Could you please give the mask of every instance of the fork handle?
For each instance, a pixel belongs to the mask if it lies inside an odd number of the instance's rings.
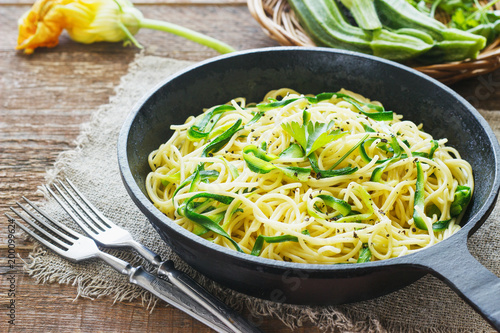
[[[129,281],[147,290],[156,296],[203,323],[217,332],[226,333],[234,332],[233,331],[221,323],[220,320],[207,310],[169,282],[149,273],[140,266],[136,267],[132,267],[129,272]]]
[[[149,262],[158,267],[161,263],[161,257],[142,244],[132,239],[131,239],[129,240],[128,240],[126,245],[130,246],[131,247],[135,250],[144,258]]]
[[[200,304],[207,310],[215,316],[235,332],[258,333],[261,331],[242,317],[242,316],[211,294],[185,273],[175,268],[174,263],[170,260],[162,262],[158,268],[158,276],[166,276],[170,282]]]
[[[231,332],[240,333],[259,333],[263,332],[247,321],[240,315],[207,291],[186,274],[174,267],[174,263],[170,260],[161,262],[161,257],[137,241],[130,239],[127,243],[148,261],[158,267],[158,274],[160,277],[165,276],[176,287],[190,297],[213,316],[217,318],[229,328]]]

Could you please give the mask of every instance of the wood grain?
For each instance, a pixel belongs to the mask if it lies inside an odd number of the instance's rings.
[[[14,50],[17,37],[17,20],[30,6],[32,0],[0,0],[1,35],[0,42],[0,214],[0,332],[210,332],[206,327],[179,311],[161,304],[151,312],[137,301],[115,303],[107,298],[94,300],[77,298],[77,289],[72,286],[53,284],[38,285],[33,279],[22,273],[22,259],[29,261],[28,254],[32,245],[20,231],[15,232],[16,255],[14,268],[10,268],[8,255],[9,223],[3,213],[24,195],[33,200],[41,199],[35,192],[37,186],[43,184],[46,170],[52,167],[59,153],[73,147],[81,125],[89,120],[92,113],[98,106],[107,102],[139,50],[132,47],[123,48],[120,43],[77,44],[63,34],[58,47],[51,49],[39,49],[30,57]],[[180,24],[222,40],[240,50],[261,47],[275,46],[249,14],[244,0],[168,0],[162,1],[142,0],[136,4],[146,17],[164,20]],[[198,61],[217,55],[215,51],[172,35],[156,31],[142,30],[135,36],[144,46],[147,54],[185,60]],[[489,76],[456,84],[454,88],[481,108],[491,110],[500,109],[500,73],[496,72]],[[8,325],[7,308],[12,275],[14,279],[16,310],[15,325]],[[262,329],[267,332],[291,332],[279,320],[263,317]],[[297,332],[319,332],[313,323],[305,323]]]
[[[63,35],[59,46],[53,49],[38,49],[31,57],[15,51],[17,32],[16,19],[29,8],[23,1],[1,2],[2,31],[6,38],[0,38],[0,214],[0,332],[208,332],[212,331],[180,311],[161,303],[151,312],[138,301],[114,303],[108,298],[94,300],[78,298],[76,287],[56,284],[40,285],[22,272],[22,259],[27,261],[32,244],[21,231],[16,230],[15,249],[17,257],[14,269],[10,269],[7,256],[8,222],[3,213],[24,195],[35,200],[41,199],[35,192],[37,186],[43,184],[46,170],[52,167],[59,153],[73,147],[82,123],[87,122],[95,109],[109,100],[120,80],[139,51],[131,47],[123,48],[120,44],[106,43],[83,45],[75,43]],[[242,1],[226,1],[216,2],[223,5],[211,5],[214,1],[188,1],[178,4],[167,2],[157,5],[152,1],[144,6],[138,6],[146,17],[166,20],[185,25],[220,39],[240,49],[271,46],[276,44],[267,38],[248,13]],[[146,48],[145,53],[185,60],[198,61],[218,54],[213,50],[162,32],[143,30],[136,36]],[[11,276],[15,276],[15,325],[8,325],[7,309]],[[266,332],[289,332],[290,330],[277,320],[266,319],[262,327]]]

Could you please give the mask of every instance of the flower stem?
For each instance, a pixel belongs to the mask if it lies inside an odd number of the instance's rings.
[[[140,23],[140,28],[146,28],[168,32],[185,38],[211,48],[223,54],[233,52],[236,50],[227,44],[198,32],[175,24],[163,21],[143,18]]]
[[[130,42],[140,49],[143,49],[143,47],[135,38],[130,32],[126,26],[121,22],[118,22],[118,25],[127,36],[128,38],[128,42]]]

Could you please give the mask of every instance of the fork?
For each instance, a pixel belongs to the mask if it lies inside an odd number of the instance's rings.
[[[218,332],[226,333],[233,331],[219,321],[213,314],[209,312],[197,302],[195,302],[182,291],[168,281],[159,278],[151,274],[140,266],[134,267],[125,261],[100,250],[93,240],[67,227],[50,216],[29,200],[24,197],[23,198],[43,219],[21,203],[15,202],[25,213],[24,214],[13,207],[9,207],[14,213],[31,227],[30,229],[7,213],[5,214],[9,220],[14,222],[29,235],[63,258],[73,262],[78,262],[93,258],[100,259],[120,273],[128,276],[130,282],[149,291],[161,299],[181,310]]]
[[[235,332],[256,333],[261,331],[247,321],[237,313],[202,287],[186,274],[176,268],[171,260],[162,261],[160,256],[135,240],[128,231],[120,227],[104,216],[78,189],[69,179],[65,178],[67,185],[58,179],[59,184],[64,190],[56,184],[52,184],[59,194],[58,196],[47,184],[44,187],[87,235],[104,247],[131,247],[149,262],[155,266],[159,277],[165,278],[175,286],[201,305],[214,316]]]

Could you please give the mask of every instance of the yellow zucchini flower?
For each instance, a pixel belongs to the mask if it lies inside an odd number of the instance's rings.
[[[57,45],[59,36],[65,28],[71,39],[85,44],[103,41],[114,42],[120,41],[131,42],[138,47],[143,48],[134,37],[140,28],[149,28],[169,32],[210,47],[221,53],[226,53],[234,51],[232,47],[222,42],[192,30],[164,21],[145,19],[140,11],[133,6],[128,0],[37,0],[31,9],[18,20],[19,28],[18,44],[15,49],[22,49],[25,53],[30,54],[38,47],[53,47]]]
[[[58,43],[58,38],[65,26],[65,19],[59,10],[53,10],[56,4],[54,0],[42,0],[35,3],[30,11],[26,12],[19,20],[19,27],[18,44],[16,49],[24,49],[26,54],[31,54],[36,47],[55,47]]]

